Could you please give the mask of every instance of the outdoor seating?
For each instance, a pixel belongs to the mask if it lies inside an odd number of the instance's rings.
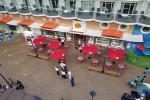
[[[112,63],[107,61],[106,60],[104,67],[106,69],[112,69],[113,67],[112,68]]]
[[[82,55],[78,55],[77,57],[76,55],[77,62],[81,63],[84,62],[85,62],[85,60],[83,56]]]
[[[91,60],[91,64],[95,66],[99,64],[100,62],[100,60],[96,58],[95,58]]]
[[[98,50],[95,55],[96,57],[101,56],[102,56],[102,51],[100,50]]]
[[[49,48],[46,52],[47,55],[48,53],[48,55],[53,51],[50,49]]]
[[[44,53],[44,48],[41,47],[36,50],[40,53]]]

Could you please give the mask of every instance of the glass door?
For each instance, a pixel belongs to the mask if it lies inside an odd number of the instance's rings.
[[[148,6],[145,14],[148,15],[150,15],[150,3]]]

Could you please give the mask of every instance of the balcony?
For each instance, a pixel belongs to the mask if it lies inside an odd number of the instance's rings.
[[[150,25],[150,16],[148,16],[141,14],[138,22],[142,24],[149,25]]]
[[[83,10],[82,8],[78,8],[78,10],[76,12],[77,16],[76,14],[77,18],[85,20],[89,20],[94,18],[94,8],[93,8],[90,10]]]
[[[6,12],[7,11],[4,5],[0,4],[0,12]]]
[[[14,13],[14,14],[18,13],[18,11],[16,5],[12,3],[10,3],[10,6],[7,6],[7,11],[12,14]]]
[[[57,17],[59,14],[59,9],[57,8],[50,8],[48,4],[45,9],[44,8],[45,14],[46,16]]]
[[[114,13],[110,12],[109,13],[103,12],[96,12],[96,17],[95,18],[96,20],[105,21],[114,21]]]
[[[120,9],[116,15],[116,16],[115,20],[122,23],[133,24],[134,23],[135,24],[136,23],[138,18],[137,11],[133,11],[135,12],[132,14],[125,14],[121,13]]]
[[[27,15],[31,13],[30,12],[29,7],[24,5],[25,4],[21,4],[21,5],[20,9],[18,6],[18,9],[19,13],[23,15]]]
[[[30,10],[32,14],[32,15],[37,16],[43,16],[44,15],[44,11],[42,7],[37,7],[36,5],[32,5],[34,6],[30,8]]]
[[[70,18],[74,18],[75,16],[75,9],[68,10],[67,11],[64,7],[63,5],[60,11],[61,13],[61,17],[68,18],[69,19]]]

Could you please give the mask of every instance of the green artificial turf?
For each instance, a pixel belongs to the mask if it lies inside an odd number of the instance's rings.
[[[137,56],[133,51],[129,50],[126,52],[126,61],[131,64],[135,66],[143,68],[148,67],[150,68],[150,56]]]

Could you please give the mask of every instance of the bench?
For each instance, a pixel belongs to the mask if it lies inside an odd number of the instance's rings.
[[[100,67],[98,67],[88,66],[88,69],[94,71],[101,72],[102,68]]]
[[[50,58],[48,56],[40,54],[38,54],[38,58],[48,60]],[[29,56],[36,57],[36,54],[31,52],[26,54]]]
[[[108,74],[116,76],[120,76],[120,72],[118,71],[105,69],[104,71],[107,75]]]

